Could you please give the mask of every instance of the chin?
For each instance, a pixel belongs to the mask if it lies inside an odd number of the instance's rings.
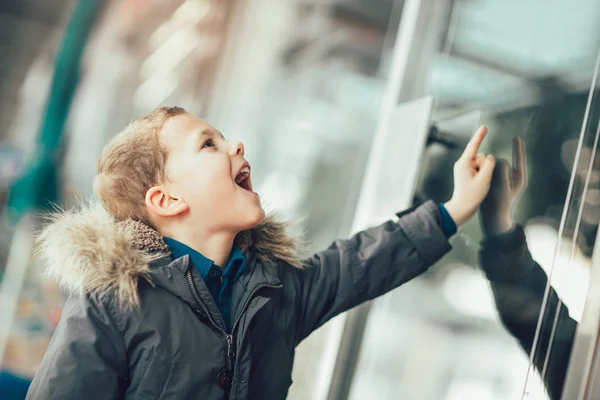
[[[266,216],[265,212],[263,208],[259,206],[256,209],[252,210],[252,213],[249,213],[248,218],[248,229],[255,227],[264,221]]]
[[[236,220],[238,223],[236,230],[240,232],[251,229],[257,226],[265,220],[265,211],[260,207],[253,207],[245,211],[243,215],[240,215]]]

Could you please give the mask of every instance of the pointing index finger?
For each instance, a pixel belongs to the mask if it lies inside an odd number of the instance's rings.
[[[524,155],[523,148],[523,140],[519,137],[515,137],[513,140],[513,167],[519,174],[523,174],[525,171]]]
[[[524,145],[523,140],[519,137],[515,137],[513,140],[513,177],[515,185],[518,186],[524,183],[526,174],[526,167],[524,149]]]
[[[481,144],[486,135],[487,131],[487,127],[481,126],[475,133],[467,145],[463,153],[463,157],[470,159],[475,158],[479,150]]]

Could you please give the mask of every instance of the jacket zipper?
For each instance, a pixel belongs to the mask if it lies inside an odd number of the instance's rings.
[[[231,333],[229,335],[226,331],[219,327],[212,317],[207,308],[200,299],[190,270],[188,269],[186,276],[195,301],[198,305],[202,307],[212,325],[220,332],[222,337],[226,340],[227,348],[227,365],[229,370],[233,371],[233,363],[235,356],[235,345],[233,340],[235,331],[241,318],[253,297],[258,290],[264,287],[279,288],[281,284],[277,285],[263,284],[257,284],[250,292],[250,294],[241,309],[232,327]]]
[[[262,283],[254,286],[242,307],[236,318],[232,327],[232,331],[231,335],[233,335],[238,324],[241,318],[253,297],[256,292],[260,289],[265,287],[274,288],[279,288],[283,285],[279,284],[268,284]]]

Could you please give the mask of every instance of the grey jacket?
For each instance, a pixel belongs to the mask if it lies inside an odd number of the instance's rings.
[[[50,274],[70,293],[62,317],[28,393],[28,399],[223,399],[284,399],[292,382],[291,375],[296,346],[313,331],[338,314],[395,288],[420,274],[451,249],[440,227],[438,207],[431,201],[402,215],[398,222],[391,221],[359,233],[347,240],[338,240],[328,248],[299,263],[289,251],[290,242],[284,234],[281,225],[270,219],[244,236],[240,244],[249,264],[233,287],[232,307],[233,329],[229,333],[207,287],[187,256],[172,261],[159,234],[147,226],[132,221],[117,225],[101,212],[90,210],[59,216],[43,233],[40,240],[41,254]]]

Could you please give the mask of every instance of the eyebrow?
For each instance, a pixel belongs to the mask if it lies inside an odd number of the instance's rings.
[[[216,134],[220,135],[222,139],[225,139],[223,135],[220,131],[208,128],[204,128],[204,129],[198,132],[197,136],[197,140],[200,140],[204,135],[209,136],[215,134]]]

